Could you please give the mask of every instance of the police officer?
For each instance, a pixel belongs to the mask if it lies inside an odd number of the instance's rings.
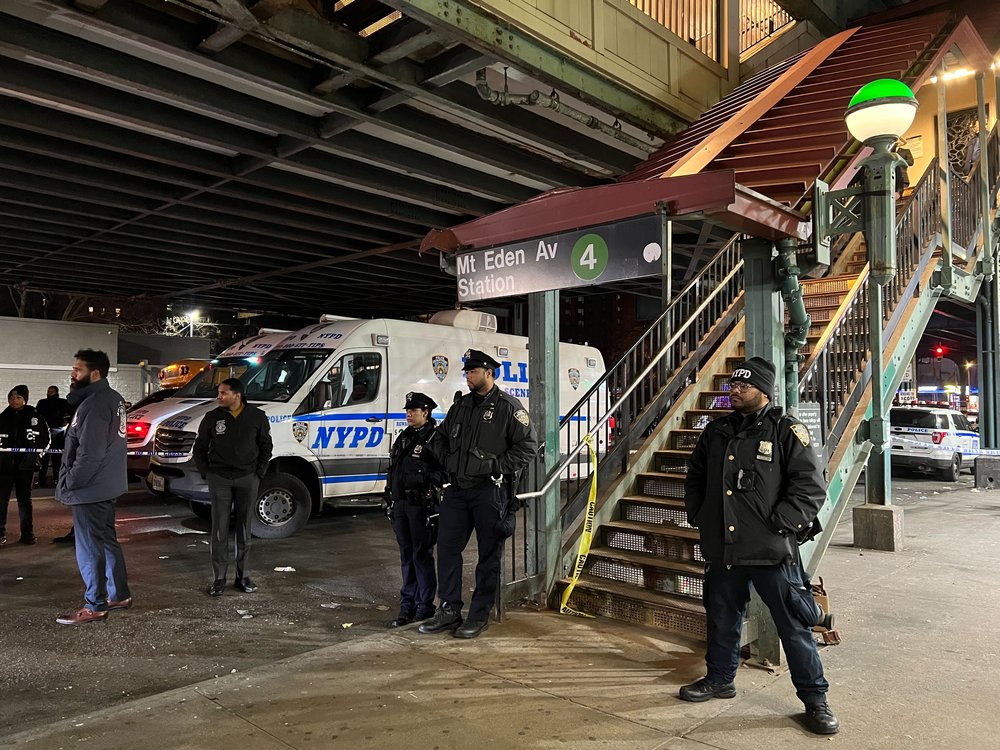
[[[509,502],[510,490],[516,483],[517,474],[532,458],[536,450],[536,442],[527,411],[517,399],[500,390],[495,383],[495,371],[501,364],[481,350],[467,350],[463,368],[470,393],[456,400],[437,432],[444,437],[440,448],[451,483],[441,504],[438,546],[439,607],[434,617],[418,626],[421,633],[452,631],[457,638],[474,638],[487,628],[490,611],[496,598],[502,541],[512,532],[513,509]],[[466,621],[462,617],[462,554],[474,528],[477,537],[478,559],[475,574],[476,584]]]
[[[0,453],[0,546],[7,543],[5,534],[10,495],[15,492],[18,506],[20,525],[20,544],[35,545],[36,539],[33,530],[33,511],[31,495],[32,480],[38,465],[38,450],[45,448],[49,443],[49,433],[44,419],[27,402],[29,391],[27,385],[18,385],[8,393],[8,407],[0,413],[0,447],[12,451]]]
[[[212,502],[212,533],[211,548],[214,579],[207,592],[211,596],[223,595],[230,556],[229,531],[230,516],[234,515],[236,523],[235,588],[245,593],[257,592],[258,587],[247,574],[247,555],[251,540],[251,507],[257,499],[260,480],[265,476],[272,453],[272,440],[267,416],[257,407],[247,404],[242,381],[230,377],[219,384],[217,395],[218,407],[207,413],[200,424],[193,450],[193,457],[201,476],[208,481]]]
[[[400,627],[416,621],[429,619],[434,613],[434,601],[437,585],[433,552],[437,529],[436,521],[438,492],[445,479],[444,469],[426,445],[434,434],[436,421],[430,414],[437,405],[429,396],[419,392],[407,393],[404,407],[408,426],[396,439],[391,451],[387,485],[388,512],[400,549],[402,582],[399,615],[388,624],[390,628]]]
[[[810,443],[808,428],[770,403],[776,373],[772,363],[754,356],[733,371],[729,391],[733,413],[708,424],[692,452],[685,488],[685,502],[689,523],[699,529],[702,554],[706,562],[703,595],[707,616],[707,676],[680,689],[681,699],[694,702],[736,696],[734,680],[739,663],[740,635],[752,584],[771,613],[788,659],[790,673],[800,700],[806,705],[806,726],[816,734],[835,734],[840,727],[826,700],[828,685],[811,631],[819,617],[810,591],[803,587],[796,543],[818,530],[817,513],[827,499],[822,467]]]
[[[54,385],[50,385],[47,390],[46,398],[39,400],[35,409],[47,424],[51,440],[50,449],[57,452],[42,455],[40,461],[40,468],[35,485],[41,487],[46,485],[46,475],[49,463],[51,459],[53,483],[58,479],[61,460],[61,452],[65,444],[65,429],[71,418],[71,409],[67,400],[59,396],[59,388]]]

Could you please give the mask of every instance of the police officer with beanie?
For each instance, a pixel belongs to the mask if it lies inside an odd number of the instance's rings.
[[[421,633],[452,631],[457,638],[475,638],[486,628],[497,593],[502,542],[512,532],[513,510],[509,503],[510,490],[516,485],[516,477],[535,454],[536,442],[527,411],[517,399],[502,391],[495,383],[495,371],[501,364],[482,351],[468,350],[463,368],[470,393],[456,400],[437,431],[443,438],[443,461],[451,482],[440,506],[438,550],[439,593],[440,605],[434,617],[418,626]],[[474,528],[477,537],[478,559],[475,574],[476,584],[466,621],[462,617],[462,554]]]
[[[234,516],[236,524],[235,588],[246,593],[256,592],[258,587],[246,574],[246,560],[251,538],[251,507],[257,498],[260,480],[265,476],[272,453],[272,442],[267,416],[258,408],[246,403],[242,381],[230,377],[219,384],[217,396],[218,407],[207,413],[200,424],[193,452],[196,465],[202,477],[208,481],[212,502],[212,533],[211,548],[214,579],[207,592],[210,596],[221,596],[224,590],[230,554],[229,535],[230,515]]]
[[[681,699],[694,702],[736,697],[734,680],[739,664],[740,636],[752,585],[771,613],[788,660],[790,674],[798,696],[806,707],[806,726],[816,734],[835,734],[840,727],[826,700],[828,687],[811,629],[819,620],[811,592],[803,586],[797,544],[818,532],[817,514],[827,498],[822,467],[811,444],[807,427],[770,403],[776,372],[771,362],[754,356],[734,369],[729,386],[732,414],[712,421],[704,430],[693,451],[685,485],[685,503],[689,523],[699,529],[702,555],[706,561],[703,594],[707,617],[707,676],[680,689]]]
[[[436,520],[430,520],[437,511],[438,490],[445,481],[444,469],[428,448],[428,441],[433,437],[436,421],[430,414],[437,405],[429,396],[418,392],[407,393],[404,407],[408,426],[396,439],[391,451],[387,485],[389,515],[400,549],[402,582],[399,615],[388,624],[393,628],[429,618],[434,614],[434,601],[437,585],[433,553],[437,530]]]
[[[11,451],[0,453],[0,546],[7,543],[5,531],[10,497],[13,490],[16,494],[20,524],[20,544],[34,545],[36,540],[33,531],[33,511],[31,493],[34,472],[38,466],[38,451],[49,445],[48,427],[44,419],[27,403],[29,392],[27,385],[17,385],[8,394],[8,407],[0,413],[0,447]]]

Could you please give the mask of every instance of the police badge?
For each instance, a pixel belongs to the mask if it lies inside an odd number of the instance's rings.
[[[515,412],[513,416],[519,422],[524,426],[528,426],[530,421],[529,415],[526,410],[522,409]]]
[[[292,422],[292,434],[298,443],[302,443],[305,439],[308,433],[308,422],[300,422]]]
[[[574,390],[578,389],[580,382],[580,371],[575,368],[570,368],[568,371],[568,375],[570,384]]]
[[[759,441],[758,450],[756,459],[769,462],[773,460],[773,445],[771,441]]]
[[[215,430],[216,434],[224,434],[226,431],[226,424],[225,420],[217,420],[215,426]]]
[[[447,356],[443,355],[433,355],[431,360],[433,371],[439,382],[443,382],[447,375],[449,368],[449,361]]]

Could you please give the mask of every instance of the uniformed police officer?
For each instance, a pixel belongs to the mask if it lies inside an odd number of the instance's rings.
[[[707,676],[680,689],[680,698],[695,702],[736,696],[734,681],[739,663],[740,635],[752,584],[771,613],[788,660],[792,681],[806,709],[806,727],[818,734],[835,734],[840,727],[826,700],[828,686],[810,628],[817,623],[817,611],[810,591],[803,588],[796,543],[818,527],[815,519],[827,496],[822,467],[811,444],[808,428],[770,403],[776,373],[772,363],[754,356],[734,370],[730,384],[730,399],[734,412],[710,423],[701,435],[692,454],[685,487],[685,503],[689,522],[699,529],[702,555],[706,561],[703,598],[707,613]]]
[[[407,393],[404,407],[408,426],[395,440],[391,452],[387,484],[389,515],[400,549],[402,582],[399,613],[388,625],[393,628],[429,618],[435,613],[434,602],[437,585],[433,552],[437,529],[435,516],[439,489],[445,481],[444,469],[426,445],[434,433],[436,421],[431,414],[437,403],[427,395],[419,392]]]
[[[457,638],[474,638],[487,628],[491,609],[496,598],[502,541],[511,533],[512,509],[509,503],[509,490],[515,485],[517,474],[535,454],[536,442],[527,412],[517,399],[500,390],[495,383],[495,371],[501,364],[482,351],[468,350],[463,368],[470,393],[455,401],[437,432],[444,437],[441,449],[450,483],[441,505],[438,547],[439,607],[434,617],[418,626],[421,633],[452,631]],[[476,584],[466,621],[462,617],[462,554],[474,528],[477,535],[478,559],[475,574]]]

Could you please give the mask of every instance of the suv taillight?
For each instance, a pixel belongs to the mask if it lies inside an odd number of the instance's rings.
[[[136,439],[146,437],[151,427],[151,424],[147,422],[137,421],[129,421],[127,424],[127,431],[128,437]]]
[[[933,444],[938,445],[942,443],[948,432],[942,431],[936,431],[931,433],[931,437]]]

